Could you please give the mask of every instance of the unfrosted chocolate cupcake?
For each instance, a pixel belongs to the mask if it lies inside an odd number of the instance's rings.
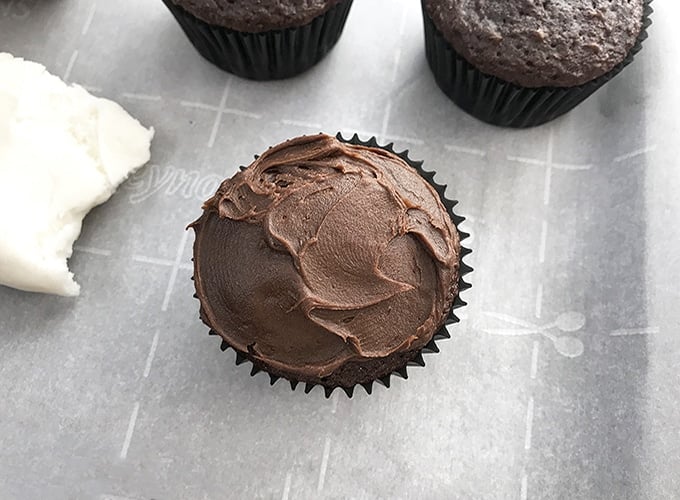
[[[271,375],[313,385],[350,390],[357,384],[368,385],[404,368],[410,362],[422,363],[421,352],[452,317],[451,311],[460,289],[467,287],[460,275],[470,269],[461,262],[462,250],[458,230],[436,190],[402,158],[385,149],[349,144],[327,135],[298,137],[269,149],[250,166],[222,183],[214,197],[204,203],[204,213],[192,226],[196,233],[194,248],[194,278],[203,321],[237,353]]]
[[[575,107],[622,70],[640,49],[650,22],[648,18],[651,12],[647,0],[576,0],[566,1],[544,0],[511,0],[503,1],[481,0],[473,3],[465,0],[422,0],[425,28],[427,57],[438,84],[446,94],[467,112],[485,121],[499,125],[518,127],[534,126],[555,118]]]
[[[339,39],[353,0],[163,0],[181,26],[192,43],[203,56],[224,70],[249,79],[267,80],[291,77],[306,70],[321,60]]]

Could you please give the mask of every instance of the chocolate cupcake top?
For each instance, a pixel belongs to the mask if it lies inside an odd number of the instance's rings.
[[[568,87],[580,85],[603,75],[622,62],[633,47],[641,31],[643,16],[643,0],[423,0],[425,9],[437,28],[458,53],[481,71],[524,87]]]
[[[324,13],[343,0],[170,0],[176,5],[180,6],[193,15],[209,24],[218,25],[236,31],[255,33],[302,26],[310,22],[316,17]]]
[[[205,203],[203,215],[192,225],[197,234],[194,248],[195,282],[203,320],[236,349],[261,362],[274,373],[304,381],[327,377],[347,362],[369,361],[415,351],[426,345],[445,320],[457,291],[460,256],[459,236],[436,191],[400,157],[381,149],[350,145],[326,135],[300,137],[271,148],[244,171],[223,182],[215,196]]]

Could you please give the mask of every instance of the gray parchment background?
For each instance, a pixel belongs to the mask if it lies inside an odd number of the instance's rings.
[[[160,0],[0,0],[0,50],[41,62],[55,74],[117,101],[157,133],[151,164],[87,218],[71,265],[84,289],[77,301],[0,289],[0,499],[135,499],[312,498],[657,499],[680,498],[680,324],[680,174],[679,7],[674,0],[656,0],[650,39],[632,66],[578,109],[552,124],[524,132],[487,127],[459,111],[437,88],[425,63],[419,3],[414,0],[356,0],[342,39],[327,59],[303,76],[283,82],[253,83],[226,75],[200,59]],[[379,136],[425,161],[460,204],[475,253],[467,261],[476,268],[464,318],[425,369],[412,369],[408,381],[393,379],[392,389],[377,387],[370,398],[360,389],[351,401],[338,391],[327,401],[318,389],[307,395],[280,383],[271,388],[266,374],[250,378],[248,366],[235,367],[233,352],[222,353],[199,321],[190,278],[191,235],[183,228],[200,214],[200,203],[220,181],[267,147],[292,136],[341,130]]]

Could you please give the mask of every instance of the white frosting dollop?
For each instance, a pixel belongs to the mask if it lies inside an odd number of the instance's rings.
[[[67,265],[75,241],[80,233],[83,219],[92,208],[106,201],[130,174],[150,160],[150,144],[155,131],[145,128],[119,105],[109,100],[95,97],[77,85],[70,86],[48,72],[42,65],[0,52],[0,284],[28,291],[74,296],[79,294],[80,289]]]

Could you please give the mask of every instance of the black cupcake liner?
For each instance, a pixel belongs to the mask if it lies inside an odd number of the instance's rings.
[[[270,80],[288,78],[301,73],[318,63],[333,47],[340,37],[352,4],[353,0],[344,0],[310,22],[303,26],[259,33],[240,32],[204,22],[169,0],[163,0],[191,42],[202,56],[220,68],[241,77],[256,80]]]
[[[624,60],[609,72],[587,83],[572,87],[546,87],[532,88],[522,87],[499,78],[483,73],[457,53],[436,27],[425,9],[425,0],[421,0],[425,32],[426,57],[439,87],[452,101],[469,114],[483,121],[494,125],[518,128],[526,128],[540,125],[550,121],[570,111],[617,75],[633,61],[635,55],[641,50],[643,41],[648,37],[647,30],[652,22],[650,18],[653,11],[650,5],[652,0],[645,0],[644,4],[642,28],[635,44]]]
[[[408,367],[425,367],[424,354],[436,353],[440,352],[437,341],[451,338],[448,328],[452,325],[461,321],[454,312],[468,304],[459,295],[464,291],[470,289],[472,285],[464,280],[465,276],[473,272],[473,268],[466,264],[463,259],[473,251],[461,244],[461,249],[458,285],[458,292],[442,327],[434,334],[432,339],[409,361],[403,366],[382,377],[367,383],[358,383],[351,387],[335,386],[328,386],[316,383],[304,383],[304,393],[308,394],[317,386],[323,387],[325,396],[328,399],[336,389],[342,389],[348,398],[352,398],[356,387],[360,385],[370,395],[376,382],[388,388],[391,384],[391,377],[395,375],[404,379],[408,379]],[[454,209],[458,201],[447,198],[445,193],[448,186],[439,184],[434,180],[435,171],[427,171],[422,168],[423,161],[415,161],[409,158],[409,151],[396,152],[394,148],[394,143],[379,145],[375,136],[366,141],[361,140],[357,134],[346,140],[339,131],[335,138],[346,143],[383,149],[395,154],[418,172],[437,192],[457,230],[461,242],[471,235],[459,229],[459,225],[467,219],[455,213]],[[252,366],[250,375],[254,376],[260,372],[269,374],[271,387],[282,377],[269,373],[262,365],[252,360],[247,354],[234,348],[223,338],[220,347],[223,352],[233,350],[236,354],[235,365],[239,365],[249,362]],[[295,391],[301,382],[287,377],[291,390]],[[211,328],[208,335],[221,337],[216,331]],[[198,295],[194,293],[194,298],[198,299]],[[241,166],[242,171],[247,167]]]

